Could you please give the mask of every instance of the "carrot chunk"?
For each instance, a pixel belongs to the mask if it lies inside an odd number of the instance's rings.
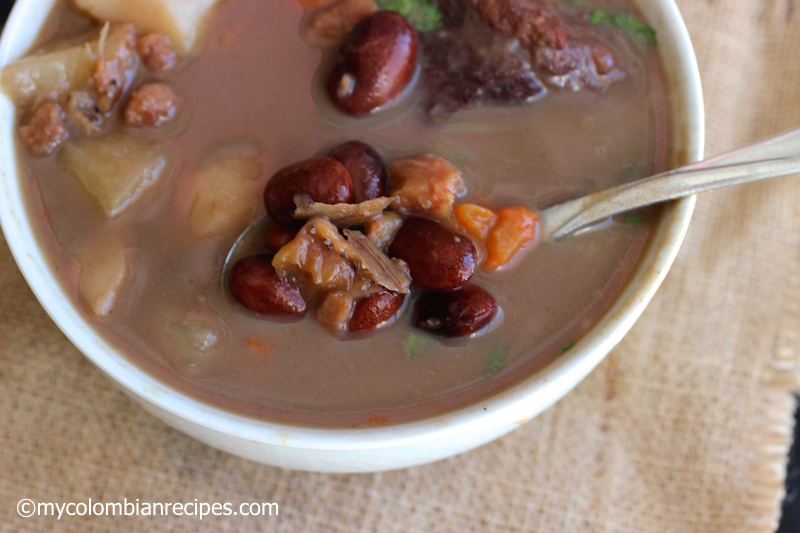
[[[501,209],[497,213],[497,221],[490,231],[486,240],[487,257],[483,267],[488,270],[497,270],[507,268],[521,251],[533,242],[536,235],[537,215],[532,211],[520,206],[514,206]]]
[[[453,207],[454,218],[459,227],[470,237],[479,241],[485,240],[498,217],[491,209],[474,204],[458,204]]]

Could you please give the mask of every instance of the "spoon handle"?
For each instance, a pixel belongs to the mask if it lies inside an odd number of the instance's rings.
[[[718,188],[792,174],[800,172],[800,128],[796,128],[720,155],[644,179],[592,194],[545,209],[541,212],[544,238],[557,240],[587,225],[625,211]]]

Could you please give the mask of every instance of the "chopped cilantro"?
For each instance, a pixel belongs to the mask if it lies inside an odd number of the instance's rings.
[[[424,32],[438,29],[443,26],[441,13],[435,5],[434,0],[376,0],[376,2],[381,9],[395,11],[404,16],[414,27],[417,31]]]
[[[634,215],[629,215],[631,214],[624,216],[624,222],[627,223],[635,225],[641,225],[645,222],[644,221],[641,217]]]
[[[623,30],[631,36],[640,39],[649,46],[655,46],[657,43],[655,30],[643,22],[635,15],[629,11],[623,10],[612,13],[608,13],[599,9],[595,9],[590,14],[588,20],[589,24],[595,25],[605,22],[609,22],[618,28]]]
[[[498,371],[503,361],[505,356],[505,352],[503,346],[498,343],[491,351],[491,355],[489,364],[487,370],[487,377],[491,377],[495,375]]]
[[[431,342],[430,339],[412,330],[408,335],[408,336],[405,342],[405,349],[408,357],[412,359],[417,359],[419,356],[421,351]]]
[[[608,14],[604,11],[600,9],[594,9],[590,14],[588,19],[588,23],[592,25],[596,25],[601,23],[607,21],[609,18]]]
[[[575,346],[575,342],[570,342],[561,347],[560,351],[563,353],[568,351]]]

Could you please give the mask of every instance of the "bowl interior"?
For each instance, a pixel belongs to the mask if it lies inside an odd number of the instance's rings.
[[[202,428],[211,428],[216,434],[265,443],[281,442],[298,449],[317,450],[361,450],[404,446],[432,439],[446,439],[463,433],[467,427],[482,430],[472,432],[495,436],[514,427],[513,423],[535,415],[561,397],[591,371],[632,326],[663,279],[677,252],[689,222],[694,203],[693,197],[666,206],[632,277],[611,308],[573,348],[524,380],[480,403],[428,419],[386,427],[356,430],[291,427],[238,415],[202,403],[172,388],[141,369],[89,325],[56,276],[47,252],[36,230],[35,214],[26,199],[30,185],[19,170],[14,147],[15,127],[14,108],[10,100],[2,94],[0,101],[0,219],[9,246],[24,276],[43,306],[63,332],[107,376],[135,399],[188,432],[202,437]],[[703,107],[698,70],[689,38],[677,8],[672,0],[637,0],[637,4],[645,19],[657,32],[670,118],[668,164],[670,168],[701,159],[704,133]],[[31,47],[55,0],[18,0],[4,30],[0,44],[0,67],[19,57]],[[483,443],[480,436],[473,436],[469,447]]]

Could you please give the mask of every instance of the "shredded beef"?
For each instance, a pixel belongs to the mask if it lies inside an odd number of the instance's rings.
[[[588,44],[576,41],[569,41],[565,47],[559,50],[542,46],[536,47],[532,54],[534,69],[545,76],[543,80],[552,85],[579,90],[585,87],[600,92],[605,91],[611,83],[624,77],[625,73],[616,67],[614,57],[608,49],[598,44]]]
[[[535,45],[540,43],[553,48],[560,49],[565,46],[570,37],[569,31],[561,17],[553,8],[539,0],[473,0],[481,17],[489,26],[507,36],[516,37],[523,46]]]
[[[441,14],[443,26],[447,28],[459,28],[464,24],[467,13],[467,0],[436,0],[436,6]]]
[[[543,0],[436,0],[443,15],[444,29],[422,34],[421,41],[424,58],[423,83],[426,111],[431,119],[440,120],[467,106],[486,104],[517,104],[527,102],[545,94],[545,86],[577,91],[584,89],[603,92],[614,82],[625,77],[625,72],[610,49],[597,42],[586,42],[574,36],[583,34],[577,20],[568,21]]]
[[[422,43],[425,57],[424,78],[425,104],[427,112],[432,119],[441,119],[466,106],[489,103],[500,104],[511,104],[529,101],[543,94],[545,89],[532,71],[529,64],[517,56],[504,50],[485,53],[476,49],[455,31],[448,29],[422,34]]]

